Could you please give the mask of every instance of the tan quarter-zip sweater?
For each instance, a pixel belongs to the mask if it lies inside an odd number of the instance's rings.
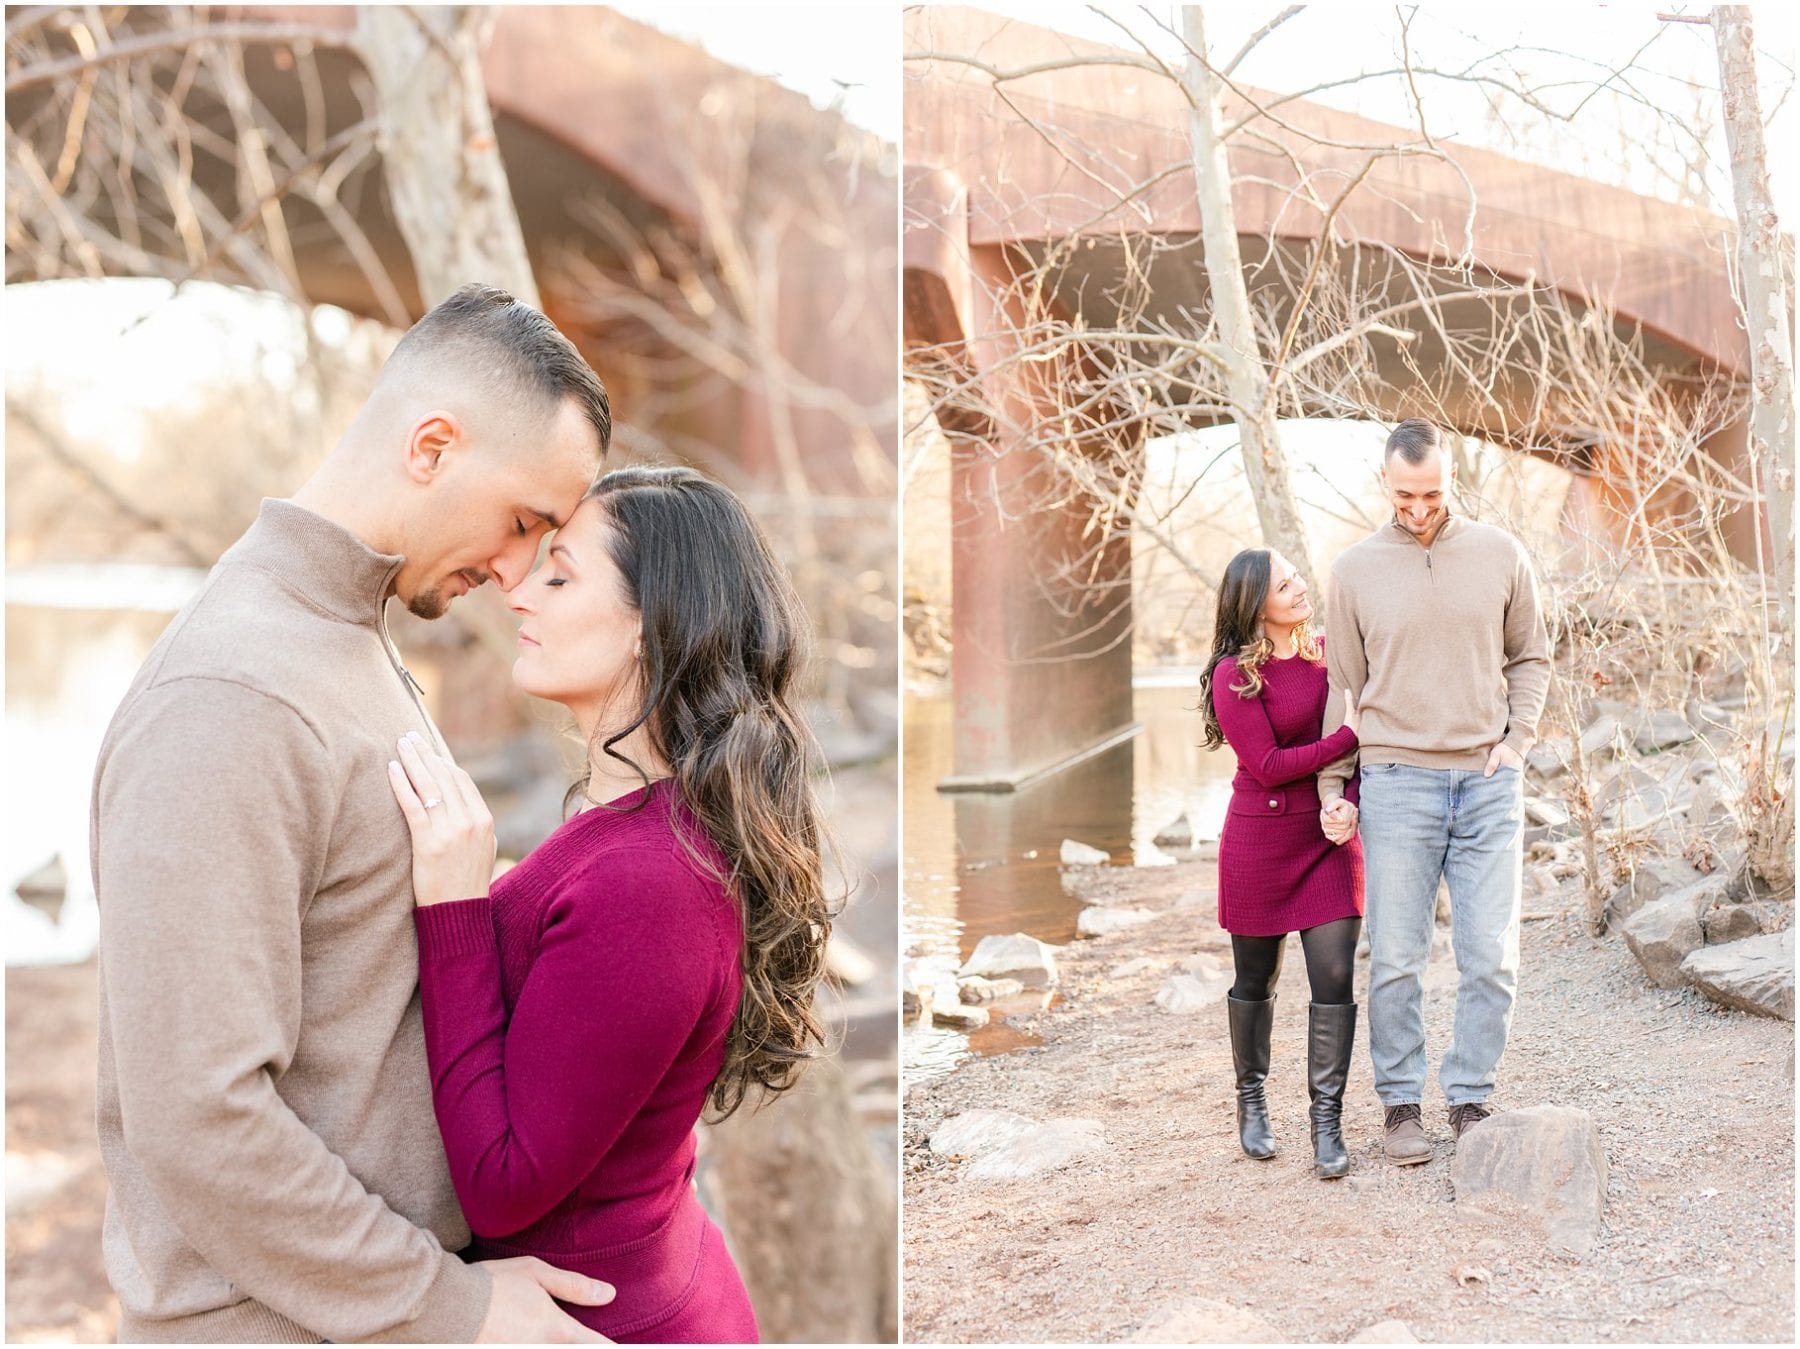
[[[102,745],[94,781],[91,855],[101,918],[97,1132],[110,1184],[102,1241],[106,1272],[121,1301],[121,1341],[471,1341],[487,1315],[488,1274],[448,1253],[468,1243],[435,1121],[422,1031],[408,833],[385,772],[404,731],[436,734],[388,641],[382,611],[401,558],[377,554],[339,526],[287,501],[271,500],[156,644],[117,712]]]
[[[1445,521],[1428,549],[1393,522],[1346,550],[1333,565],[1326,608],[1327,664],[1332,690],[1347,690],[1358,708],[1359,759],[1441,769],[1481,770],[1495,744],[1502,742],[1524,755],[1535,739],[1550,680],[1549,648],[1530,562],[1520,541],[1495,526],[1454,516]],[[1320,775],[1320,799],[1327,804],[1339,798],[1355,759],[1331,763]]]

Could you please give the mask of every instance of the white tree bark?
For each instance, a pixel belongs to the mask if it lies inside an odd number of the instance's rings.
[[[1182,80],[1191,100],[1189,128],[1197,196],[1203,222],[1203,254],[1226,371],[1227,390],[1240,436],[1240,447],[1265,544],[1281,552],[1301,573],[1311,588],[1318,580],[1280,444],[1273,391],[1257,336],[1246,290],[1232,201],[1230,168],[1221,132],[1220,85],[1204,59],[1206,51],[1201,5],[1183,7],[1183,37],[1189,49]]]
[[[1792,653],[1794,607],[1793,499],[1795,426],[1792,348],[1788,320],[1790,302],[1781,251],[1781,236],[1768,178],[1768,163],[1756,76],[1752,20],[1749,6],[1721,6],[1710,12],[1717,48],[1737,220],[1741,294],[1751,357],[1750,449],[1766,496],[1773,555],[1769,560],[1780,604],[1783,653]]]
[[[499,153],[479,61],[479,31],[485,15],[479,6],[360,6],[355,44],[376,87],[381,121],[381,154],[396,218],[411,255],[425,307],[434,306],[469,281],[494,285],[537,307],[540,303],[516,210]]]
[[[1748,444],[1766,500],[1772,548],[1769,563],[1780,609],[1776,661],[1788,663],[1793,655],[1794,582],[1793,513],[1795,428],[1792,347],[1788,323],[1789,297],[1781,253],[1781,236],[1768,178],[1768,165],[1756,76],[1752,18],[1748,6],[1719,6],[1710,12],[1715,34],[1738,227],[1740,288],[1751,360],[1751,408]],[[1793,886],[1794,805],[1792,793],[1760,781],[1768,770],[1758,763],[1752,777],[1748,830],[1750,869],[1776,887]]]

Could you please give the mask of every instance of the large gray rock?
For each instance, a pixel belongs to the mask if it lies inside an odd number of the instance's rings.
[[[1694,740],[1697,734],[1680,712],[1665,709],[1651,713],[1638,726],[1634,741],[1635,746],[1640,752],[1653,753]]]
[[[1685,982],[1679,968],[1688,955],[1704,944],[1705,936],[1693,903],[1682,894],[1674,894],[1649,903],[1629,918],[1623,926],[1623,938],[1652,983],[1659,987],[1675,987]]]
[[[1225,997],[1233,981],[1233,973],[1216,958],[1206,953],[1200,953],[1188,959],[1183,970],[1170,973],[1154,998],[1155,1005],[1171,1014],[1186,1015],[1198,1012],[1218,1002]]]
[[[1533,796],[1526,796],[1524,803],[1524,812],[1527,820],[1532,824],[1560,828],[1569,824],[1571,815],[1562,803],[1552,799]]]
[[[1763,905],[1752,903],[1735,903],[1724,899],[1701,914],[1701,923],[1707,945],[1721,945],[1776,930],[1777,925],[1767,920]]]
[[[1661,786],[1661,778],[1642,768],[1629,764],[1623,766],[1605,781],[1594,794],[1593,802],[1596,813],[1604,817],[1615,816],[1624,804],[1630,801],[1646,799]]]
[[[1791,929],[1782,932],[1752,937],[1722,945],[1704,947],[1688,956],[1680,968],[1681,975],[1716,1002],[1760,1015],[1794,1021],[1794,935]]]
[[[1288,1336],[1251,1312],[1221,1301],[1192,1297],[1164,1307],[1126,1340],[1132,1343],[1204,1344],[1288,1343]]]
[[[1631,734],[1615,715],[1601,714],[1584,730],[1580,738],[1580,749],[1586,760],[1619,756],[1624,753],[1631,739]]]
[[[947,1120],[928,1136],[928,1147],[936,1155],[974,1157],[986,1154],[1033,1132],[1040,1127],[1037,1122],[1015,1112],[989,1109],[978,1109],[968,1111]]]
[[[1110,909],[1099,907],[1091,907],[1083,910],[1078,917],[1077,929],[1078,935],[1086,937],[1098,937],[1138,927],[1153,921],[1159,916],[1155,911],[1144,909]]]
[[[1547,737],[1533,746],[1526,756],[1526,765],[1528,772],[1542,778],[1553,777],[1565,771],[1571,756],[1571,743],[1567,736]]]
[[[1607,1162],[1597,1130],[1586,1110],[1547,1105],[1499,1113],[1469,1129],[1457,1143],[1451,1178],[1458,1207],[1477,1212],[1519,1210],[1542,1221],[1549,1246],[1585,1260],[1592,1250],[1601,1220],[1608,1175]]]
[[[1055,958],[1058,948],[1021,933],[984,936],[959,971],[959,978],[976,977],[992,978],[1015,977],[1028,987],[1040,987],[1057,984],[1059,978]]]
[[[1671,892],[1695,885],[1707,878],[1690,865],[1676,860],[1653,857],[1640,863],[1629,878],[1614,891],[1606,906],[1612,921],[1616,923],[1631,916],[1646,904]]]
[[[1099,1122],[1088,1119],[1061,1119],[1041,1123],[1010,1111],[972,1110],[948,1120],[929,1136],[928,1145],[935,1154],[961,1156],[969,1162],[962,1171],[963,1178],[978,1180],[1026,1179],[1059,1168],[1104,1149],[1104,1139]]]
[[[969,1164],[962,1173],[966,1179],[980,1181],[1027,1179],[1069,1166],[1075,1162],[1101,1153],[1106,1146],[1100,1123],[1091,1119],[1060,1119],[1046,1122],[1034,1131],[978,1158]]]

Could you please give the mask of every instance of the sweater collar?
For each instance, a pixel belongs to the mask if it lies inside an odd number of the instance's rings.
[[[1433,539],[1431,547],[1435,547],[1460,530],[1460,516],[1451,510]],[[1425,547],[1417,538],[1399,524],[1397,512],[1391,517],[1387,527],[1400,539],[1417,547]]]
[[[395,576],[405,560],[402,556],[379,553],[342,526],[288,500],[264,498],[257,520],[220,560],[253,565],[276,576],[308,603],[346,622],[379,627]]]

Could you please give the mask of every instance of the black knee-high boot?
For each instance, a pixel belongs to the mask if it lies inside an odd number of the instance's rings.
[[[1308,1070],[1311,1103],[1310,1112],[1315,1154],[1315,1169],[1320,1178],[1340,1178],[1349,1172],[1349,1161],[1341,1134],[1341,1113],[1346,1079],[1353,1051],[1357,1006],[1353,1003],[1339,1005],[1311,1003],[1309,1009]]]
[[[1230,1036],[1236,1077],[1237,1119],[1241,1146],[1248,1156],[1260,1160],[1272,1158],[1276,1151],[1264,1094],[1264,1083],[1270,1062],[1270,1041],[1275,997],[1260,1001],[1247,1001],[1227,996]]]

